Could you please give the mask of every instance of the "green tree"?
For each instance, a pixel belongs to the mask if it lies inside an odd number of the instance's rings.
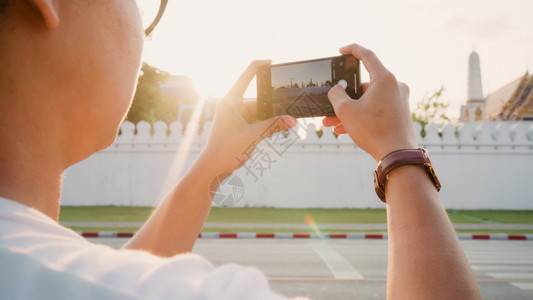
[[[169,79],[170,75],[166,72],[151,66],[144,61],[139,76],[138,83],[132,106],[127,116],[127,120],[136,123],[142,120],[152,123],[152,124],[159,120],[169,123],[176,120],[178,107],[175,101],[171,101],[161,92],[161,85]]]
[[[451,118],[445,113],[450,104],[442,100],[441,97],[445,91],[444,87],[442,87],[430,96],[422,99],[417,105],[416,109],[412,113],[412,120],[418,122],[422,127],[422,134],[424,137],[425,133],[424,127],[429,123],[434,123],[441,127],[451,122]]]

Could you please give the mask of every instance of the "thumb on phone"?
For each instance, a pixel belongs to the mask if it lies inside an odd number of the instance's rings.
[[[338,84],[332,87],[328,93],[328,97],[334,109],[336,115],[342,122],[343,116],[348,115],[352,111],[356,109],[356,104],[354,100],[347,94],[345,90],[342,86]]]

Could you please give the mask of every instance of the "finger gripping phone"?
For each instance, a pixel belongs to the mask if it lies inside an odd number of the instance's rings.
[[[362,90],[360,78],[360,61],[351,55],[333,57],[279,64],[261,67],[257,72],[257,106],[258,118],[262,120],[279,115],[290,115],[297,118],[325,116],[334,116],[335,112],[327,96],[328,92],[334,85],[339,84],[343,86],[350,97],[355,100],[361,98]]]

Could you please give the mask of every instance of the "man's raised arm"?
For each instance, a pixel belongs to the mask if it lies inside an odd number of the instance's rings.
[[[279,116],[261,121],[256,120],[257,102],[243,102],[243,96],[258,67],[270,61],[254,61],[244,72],[229,92],[217,105],[217,110],[207,145],[193,165],[157,208],[143,227],[124,247],[128,249],[138,249],[145,250],[160,256],[168,256],[191,251],[207,217],[211,206],[213,193],[226,175],[239,168],[249,157],[242,154],[251,152],[250,147],[258,144],[262,139],[276,132],[288,129],[296,125],[296,120],[289,116]]]
[[[387,298],[392,299],[480,299],[480,293],[473,274],[455,232],[438,196],[435,185],[424,168],[413,165],[405,165],[394,169],[388,174],[385,192],[387,207],[389,250],[387,285]],[[326,117],[323,121],[324,126],[335,126],[334,131],[339,134],[348,133],[356,144],[371,155],[378,162],[391,152],[398,150],[418,148],[410,113],[408,98],[409,91],[406,85],[397,81],[393,74],[385,68],[373,52],[358,45],[354,44],[340,49],[341,54],[351,54],[360,59],[370,74],[370,82],[364,85],[365,92],[359,100],[355,101],[349,98],[342,87],[336,86],[329,92],[329,98],[335,109],[337,117]]]

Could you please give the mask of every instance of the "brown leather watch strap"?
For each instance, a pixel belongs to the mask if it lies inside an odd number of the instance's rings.
[[[437,190],[440,191],[441,185],[435,173],[426,150],[422,148],[412,149],[399,150],[392,152],[386,156],[379,162],[376,170],[374,170],[374,183],[376,192],[379,198],[384,202],[386,202],[385,197],[385,187],[388,173],[398,167],[405,165],[418,165],[426,169]]]

